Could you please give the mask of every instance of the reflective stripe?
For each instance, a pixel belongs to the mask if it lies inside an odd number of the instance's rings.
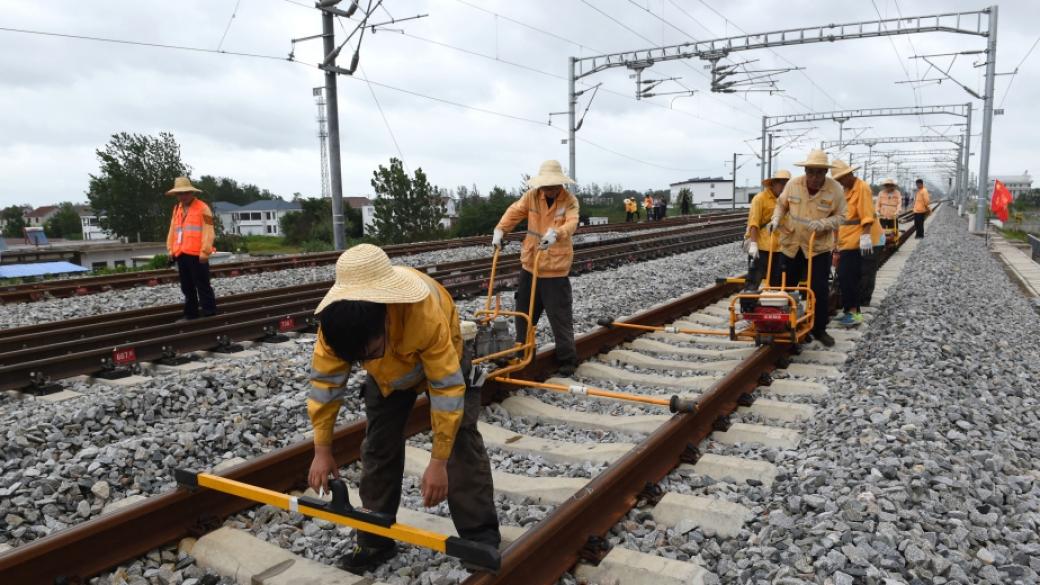
[[[808,223],[813,220],[809,219],[803,218],[796,216],[792,214],[788,214],[787,218],[788,217],[797,222],[800,223],[808,224]]]
[[[395,380],[392,380],[389,384],[392,389],[397,390],[407,389],[413,387],[423,380],[425,375],[423,369],[422,363],[420,362],[415,365],[412,370]]]
[[[451,374],[439,380],[430,380],[429,385],[431,389],[442,389],[457,386],[464,385],[465,383],[461,367]]]
[[[554,214],[558,217],[563,217],[566,213],[567,209],[562,207]]]
[[[347,389],[344,387],[337,388],[330,390],[326,390],[315,387],[311,387],[307,397],[321,404],[326,404],[335,400],[340,400],[346,395]]]
[[[349,378],[349,372],[346,372],[338,374],[324,374],[312,368],[309,376],[310,380],[326,383],[336,386],[344,386]]]
[[[841,225],[845,225],[849,226],[860,225],[860,220],[852,219],[847,219],[843,221]]]
[[[198,226],[188,225],[187,226],[183,226],[183,230],[187,231],[191,231],[200,232],[203,230],[202,226]]]
[[[288,507],[290,512],[294,513],[298,512],[298,497],[294,496],[290,496],[289,501],[289,505]]]
[[[431,411],[456,411],[463,410],[464,406],[464,396],[445,396],[431,393],[429,396]]]

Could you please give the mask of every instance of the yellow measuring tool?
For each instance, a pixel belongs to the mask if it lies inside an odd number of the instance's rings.
[[[452,536],[444,535],[399,523],[390,515],[353,507],[350,503],[347,487],[343,480],[330,480],[329,485],[332,496],[330,501],[308,496],[296,497],[212,474],[194,472],[186,470],[175,470],[175,479],[179,485],[191,488],[206,488],[289,511],[351,527],[355,529],[444,553],[490,572],[496,572],[500,566],[500,554],[497,547]]]

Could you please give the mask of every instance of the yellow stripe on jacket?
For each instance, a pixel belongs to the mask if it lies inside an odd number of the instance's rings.
[[[573,246],[572,237],[578,227],[579,211],[579,203],[576,197],[563,188],[550,207],[545,198],[537,189],[531,189],[505,211],[496,228],[507,233],[523,220],[527,220],[527,234],[522,244],[521,259],[523,269],[533,273],[535,252],[542,238],[549,228],[554,228],[558,240],[542,254],[539,270],[539,277],[563,277],[569,275],[573,257]]]
[[[419,303],[387,304],[387,342],[383,357],[363,362],[364,369],[374,378],[383,397],[397,391],[429,392],[433,435],[432,456],[437,459],[449,459],[462,418],[466,386],[461,367],[462,343],[458,314],[452,297],[443,286],[419,271],[415,271],[431,289],[431,295]],[[312,387],[308,397],[308,413],[312,422],[315,444],[326,445],[331,443],[335,420],[344,396],[352,364],[339,358],[325,340],[320,328],[314,349],[310,379]]]

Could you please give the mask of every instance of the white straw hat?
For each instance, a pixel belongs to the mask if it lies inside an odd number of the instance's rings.
[[[883,178],[880,184],[883,186],[898,186],[898,184],[896,180],[892,178]]]
[[[530,178],[527,183],[529,188],[536,188],[568,184],[574,184],[575,182],[563,173],[561,164],[555,160],[547,160],[541,164],[538,175]]]
[[[202,191],[192,185],[188,177],[182,177],[184,176],[175,178],[174,186],[166,192],[166,195],[171,196],[183,192],[202,193]]]
[[[797,166],[804,167],[815,167],[832,168],[833,165],[830,164],[828,160],[828,156],[825,151],[818,149],[813,149],[810,152],[806,160],[801,162],[793,163]]]
[[[778,180],[789,180],[793,177],[790,172],[786,170],[778,170],[772,177],[768,177],[762,180],[761,184],[766,187],[771,181]]]
[[[370,244],[361,244],[344,251],[336,262],[336,281],[314,312],[319,313],[329,304],[342,300],[365,301],[382,304],[405,303],[416,303],[426,298],[431,292],[427,284],[418,273],[408,267],[392,266],[386,253],[378,247]]]
[[[859,166],[851,166],[844,161],[836,159],[832,164],[831,173],[832,178],[837,179],[845,175],[853,172],[859,169]]]

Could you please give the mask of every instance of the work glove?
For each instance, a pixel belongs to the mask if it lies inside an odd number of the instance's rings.
[[[749,243],[747,250],[748,256],[753,259],[757,258],[759,254],[759,248],[757,242],[753,241]]]
[[[495,229],[493,233],[492,244],[493,248],[501,249],[502,245],[502,240],[504,235],[503,231],[499,229]]]
[[[826,224],[821,220],[816,219],[808,221],[808,230],[815,232],[820,232],[826,230],[827,228]]]
[[[859,243],[859,247],[861,255],[865,255],[870,256],[873,252],[873,250],[871,238],[869,234],[864,234],[860,236]]]
[[[542,249],[546,249],[557,241],[557,235],[554,228],[549,228],[545,234],[542,238],[540,242],[540,246]]]
[[[768,225],[768,228],[770,232],[776,231],[779,227],[780,219],[778,218],[773,218]]]

